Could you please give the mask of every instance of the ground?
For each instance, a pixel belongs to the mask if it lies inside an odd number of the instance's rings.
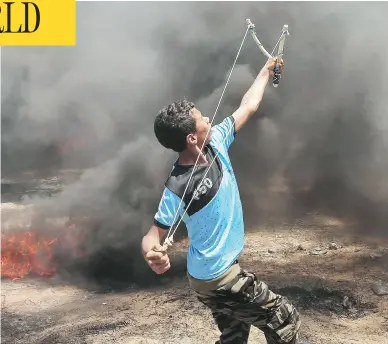
[[[241,259],[242,266],[254,272],[274,290],[288,296],[300,311],[302,320],[301,338],[317,344],[388,344],[388,296],[378,296],[373,293],[372,285],[378,281],[388,282],[388,238],[368,237],[356,233],[342,221],[317,214],[307,214],[302,220],[271,224],[247,232],[245,249]],[[134,284],[118,290],[98,291],[58,282],[55,277],[39,279],[26,278],[16,281],[2,280],[2,343],[13,344],[103,344],[107,343],[130,344],[179,344],[194,344],[215,343],[218,333],[209,311],[197,301],[189,287],[185,275],[171,277],[164,277],[162,284],[156,287],[141,288]],[[173,264],[184,256],[187,243],[183,241],[176,244],[171,252]],[[259,330],[252,328],[249,343],[266,343]],[[328,250],[325,254],[314,255],[310,251],[318,248]],[[328,248],[334,242],[336,247]]]

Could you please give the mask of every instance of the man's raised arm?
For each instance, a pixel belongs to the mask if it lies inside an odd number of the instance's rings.
[[[271,75],[273,75],[273,71],[276,64],[276,58],[269,60],[261,70],[257,77],[252,85],[243,97],[242,101],[239,108],[232,115],[235,120],[235,132],[239,131],[246,123],[257,111],[261,102],[267,84]],[[280,63],[281,71],[283,71],[283,62],[281,59]]]

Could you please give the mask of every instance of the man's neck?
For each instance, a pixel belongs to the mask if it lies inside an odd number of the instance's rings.
[[[197,146],[196,145],[196,149],[192,151],[187,149],[179,154],[178,164],[181,165],[185,165],[190,166],[195,164],[198,159],[197,163],[200,164],[205,164],[208,162],[204,153],[205,152],[201,152],[199,147]],[[198,153],[200,155],[199,160],[198,157]]]

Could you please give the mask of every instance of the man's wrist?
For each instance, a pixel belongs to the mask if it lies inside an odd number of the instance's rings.
[[[260,72],[259,71],[259,76],[261,77],[265,77],[269,78],[270,74],[270,73],[269,69],[265,66],[265,68],[264,66]]]
[[[155,246],[153,242],[152,237],[151,239],[148,235],[144,236],[142,241],[141,246],[142,253],[144,257],[145,259],[145,257],[150,250],[151,250],[153,246]]]

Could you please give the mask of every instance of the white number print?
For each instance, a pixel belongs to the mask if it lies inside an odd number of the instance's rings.
[[[213,184],[210,178],[205,178],[202,183],[198,186],[194,192],[194,196],[192,197],[196,200],[199,200],[200,196],[206,193],[213,185]]]

